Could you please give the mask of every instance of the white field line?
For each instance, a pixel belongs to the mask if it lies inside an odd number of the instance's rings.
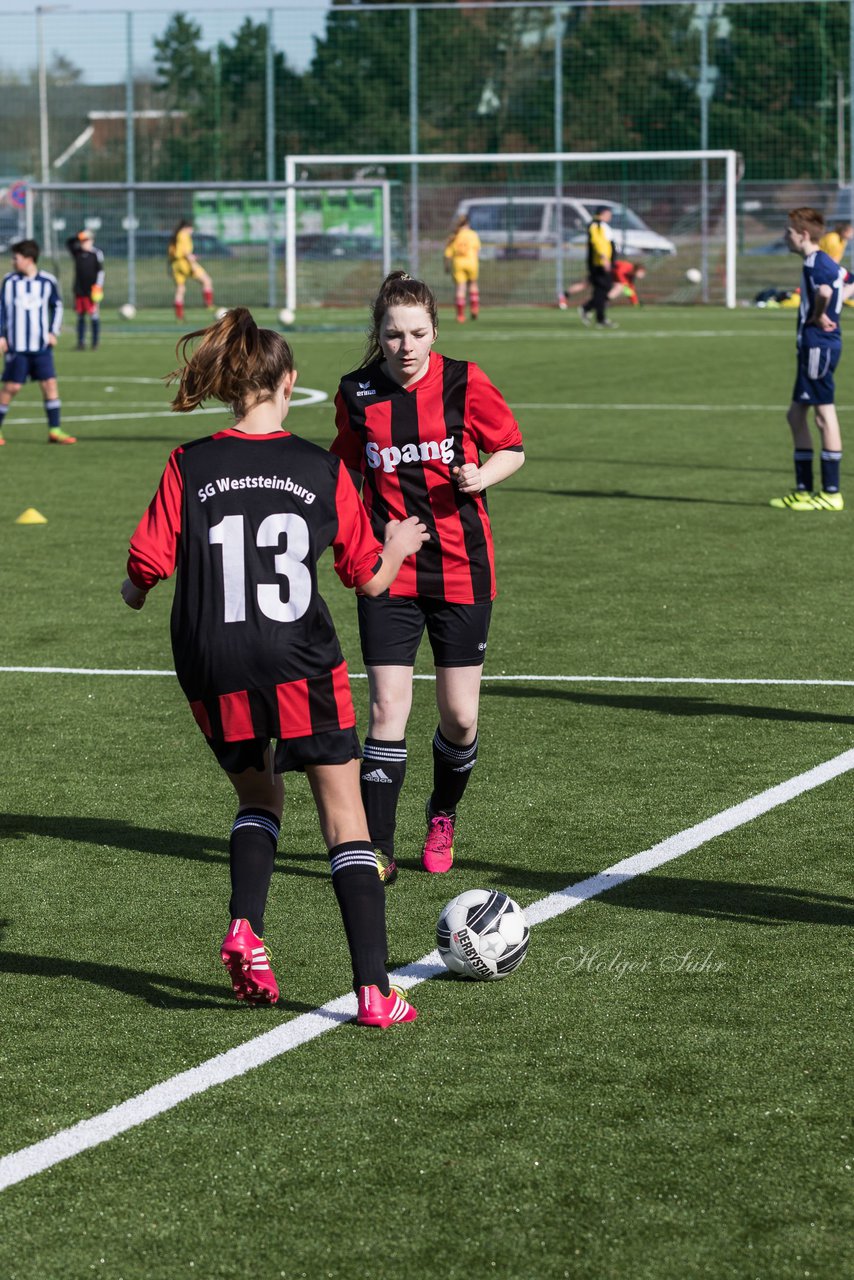
[[[354,1018],[357,1009],[353,993],[338,998],[181,1073],[103,1112],[0,1159],[0,1190],[4,1190],[146,1122],[193,1097],[248,1072]],[[814,768],[774,786],[584,880],[545,897],[524,908],[530,926],[539,925],[574,908],[585,901],[679,857],[854,768],[854,750],[849,750]],[[405,991],[445,971],[436,949],[389,976]]]
[[[171,418],[177,422],[179,417],[171,409],[139,412],[117,412],[81,415],[71,414],[63,414],[63,423],[97,422],[106,421],[125,421],[137,419]],[[327,403],[328,399],[327,393],[321,390],[304,387],[296,388],[295,398],[299,392],[300,398],[291,399],[291,409],[304,408]],[[223,415],[226,411],[222,405],[209,408],[200,408],[193,411],[192,415],[179,415],[184,418],[213,414]],[[14,419],[14,425],[29,425],[43,423],[43,417],[16,417]]]
[[[835,679],[785,678],[744,678],[645,676],[569,675],[521,673],[515,674],[485,674],[482,678],[484,682],[553,683],[585,684],[590,683],[682,685],[848,687],[854,686],[854,680]],[[65,667],[19,666],[0,666],[0,673],[15,673],[99,676],[152,676],[175,677],[174,669],[98,669]],[[413,680],[435,681],[435,674],[414,674]],[[348,671],[349,679],[367,679],[367,673]]]

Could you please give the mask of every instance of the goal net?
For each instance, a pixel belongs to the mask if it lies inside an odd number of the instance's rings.
[[[586,277],[586,227],[598,206],[612,207],[611,231],[617,256],[643,263],[646,273],[640,293],[643,301],[669,303],[707,302],[736,306],[736,190],[739,157],[733,150],[565,153],[291,155],[286,158],[285,179],[290,191],[285,218],[287,306],[363,304],[372,292],[365,288],[366,273],[376,282],[379,273],[358,252],[322,262],[303,251],[295,188],[296,181],[374,180],[390,183],[391,256],[393,263],[428,281],[443,299],[450,300],[450,284],[443,279],[443,251],[456,217],[465,212],[481,241],[481,297],[487,305],[552,305],[581,290]]]

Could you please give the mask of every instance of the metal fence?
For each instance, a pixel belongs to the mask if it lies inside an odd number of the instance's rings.
[[[770,210],[777,221],[796,196],[813,191],[830,218],[850,206],[854,0],[700,0],[566,0],[559,4],[463,0],[458,3],[328,4],[296,0],[285,7],[94,13],[49,9],[5,14],[0,65],[0,245],[17,233],[28,183],[189,183],[200,193],[226,182],[246,185],[242,209],[217,207],[207,225],[228,250],[220,272],[227,279],[231,260],[262,258],[263,295],[269,296],[269,249],[258,250],[257,229],[241,238],[222,228],[253,225],[252,192],[285,179],[285,159],[293,154],[589,151],[736,149],[741,157],[739,236],[746,252]],[[397,225],[394,253],[430,260],[460,202],[477,194],[505,198],[537,184],[521,165],[492,163],[431,169],[417,242],[412,244],[404,214],[414,174],[375,169],[349,175],[389,182]],[[600,165],[566,174],[566,197],[619,198],[677,246],[682,266],[694,250],[681,228],[692,219],[691,175],[653,171],[625,197],[626,174]],[[363,274],[376,274],[376,246],[362,233],[378,210],[367,206],[340,211],[332,245],[324,208],[302,296],[325,302],[351,299]],[[500,299],[554,300],[518,252],[514,266],[492,274]],[[683,278],[659,267],[648,289],[657,297],[680,300]],[[162,233],[172,205],[143,212],[140,230]],[[714,243],[704,295],[716,299]],[[665,197],[686,176],[683,203]],[[741,279],[749,282],[751,263],[739,260]]]

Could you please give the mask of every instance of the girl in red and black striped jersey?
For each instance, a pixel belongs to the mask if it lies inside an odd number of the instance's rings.
[[[383,891],[359,793],[359,745],[346,668],[328,609],[317,588],[317,558],[331,544],[340,580],[367,596],[387,591],[405,558],[415,553],[428,533],[415,517],[393,524],[383,546],[374,536],[347,469],[325,451],[282,429],[297,375],[289,345],[274,331],[259,330],[246,308],[235,308],[210,328],[187,336],[179,346],[183,361],[173,410],[186,413],[210,398],[232,406],[236,425],[173,450],[156,494],[132,538],[123,598],[132,608],[141,608],[151,587],[178,570],[171,626],[176,672],[197,721],[236,791],[239,807],[230,838],[231,923],[221,951],[238,999],[275,1002],[279,993],[263,940],[264,916],[283,808],[283,771],[304,769],[312,786],[351,952],[359,1021],[373,1026],[414,1019],[412,1006],[388,988]]]
[[[426,807],[427,829],[421,864],[432,873],[452,868],[455,814],[477,757],[479,692],[495,585],[493,543],[484,490],[512,475],[525,462],[519,427],[501,394],[474,363],[449,359],[431,350],[437,334],[437,300],[427,285],[395,271],[384,282],[372,307],[372,327],[364,365],[341,381],[336,399],[337,436],[330,449],[363,479],[363,499],[376,535],[381,536],[387,522],[417,516],[431,535],[385,594],[359,599],[360,637],[370,685],[370,719],[361,772],[362,794],[373,841],[388,865],[387,879],[393,878],[396,811],[407,760],[405,732],[411,707],[414,658],[426,627],[434,656],[439,723],[433,740],[434,786]]]

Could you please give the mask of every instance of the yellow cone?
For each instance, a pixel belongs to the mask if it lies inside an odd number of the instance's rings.
[[[39,511],[32,507],[25,510],[16,520],[15,523],[24,525],[29,524],[46,524],[47,520]]]

